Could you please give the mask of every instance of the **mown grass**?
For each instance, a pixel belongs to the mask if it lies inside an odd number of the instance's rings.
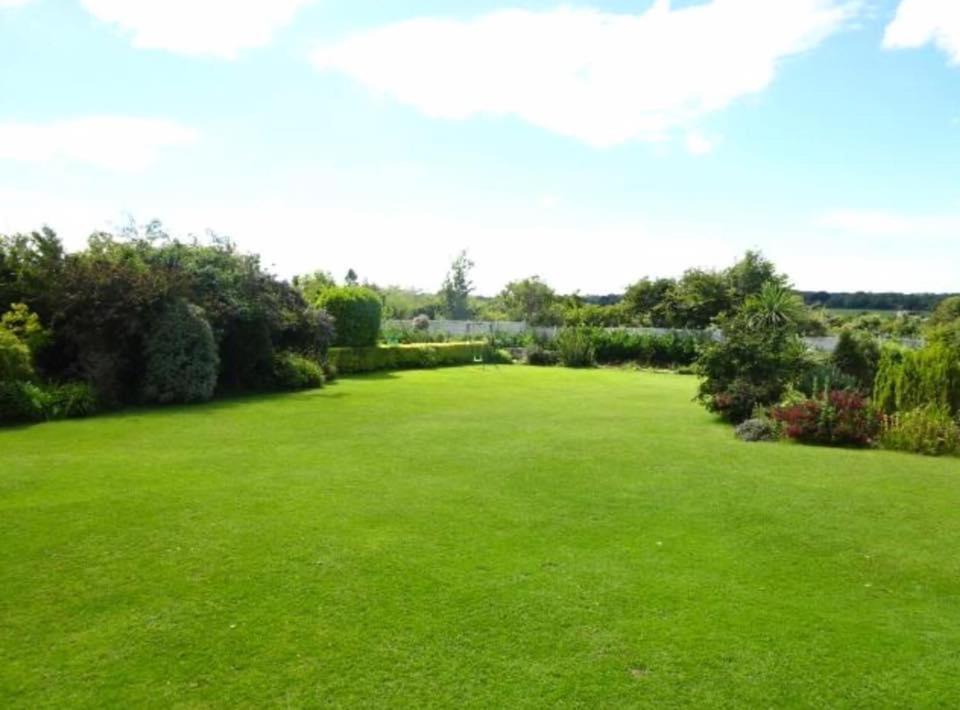
[[[690,401],[696,384],[690,377],[622,372],[517,367],[412,372],[344,380],[322,391],[123,414],[0,432],[0,706],[13,707],[457,706],[462,707],[956,707],[960,700],[960,462],[886,453],[741,443]]]

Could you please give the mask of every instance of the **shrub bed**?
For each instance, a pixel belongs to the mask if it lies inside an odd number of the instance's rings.
[[[355,348],[331,348],[328,354],[329,363],[341,374],[360,373],[388,370],[419,369],[473,364],[476,354],[482,354],[484,362],[497,364],[512,362],[508,354],[485,345],[474,343],[438,343],[436,344],[411,344]]]

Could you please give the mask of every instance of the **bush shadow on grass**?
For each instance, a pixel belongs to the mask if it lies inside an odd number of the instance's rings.
[[[149,404],[131,405],[116,409],[106,410],[87,417],[66,419],[0,424],[0,433],[29,429],[41,425],[60,422],[76,422],[95,419],[104,420],[160,414],[168,414],[201,416],[258,402],[267,402],[283,398],[313,396],[329,399],[341,399],[350,395],[345,391],[328,391],[336,387],[336,382],[332,382],[321,388],[293,391],[230,393],[221,394],[211,401],[187,404]]]

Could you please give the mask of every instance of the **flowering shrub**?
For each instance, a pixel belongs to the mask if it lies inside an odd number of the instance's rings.
[[[745,421],[738,425],[735,430],[736,436],[743,441],[748,442],[773,441],[777,438],[777,434],[771,420],[760,418],[753,418]]]
[[[794,404],[772,408],[771,416],[779,423],[785,436],[804,443],[865,446],[872,442],[880,429],[880,417],[870,406],[862,394],[852,391],[833,390],[816,397]]]

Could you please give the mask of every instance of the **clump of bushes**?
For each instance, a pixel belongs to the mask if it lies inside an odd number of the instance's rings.
[[[143,389],[145,401],[163,404],[201,402],[211,399],[217,384],[219,369],[219,355],[212,329],[203,312],[199,307],[180,299],[169,304],[154,324],[145,342],[144,357],[146,368]]]
[[[560,361],[565,367],[580,368],[593,367],[596,363],[595,347],[590,329],[575,327],[563,329],[558,333],[555,344]]]
[[[335,344],[340,347],[367,347],[376,345],[381,325],[382,303],[378,294],[369,288],[356,286],[330,287],[321,292],[317,299],[316,306],[324,310],[333,317],[336,329]]]
[[[281,389],[290,390],[297,390],[317,388],[322,387],[325,381],[325,375],[322,366],[315,361],[296,353],[287,351],[274,354],[273,375],[275,386]]]
[[[473,364],[476,356],[481,354],[485,363],[504,364],[513,362],[508,353],[496,349],[487,344],[463,343],[410,344],[359,348],[332,348],[329,352],[329,364],[342,374],[360,373],[387,370],[422,369]]]
[[[662,335],[638,333],[625,330],[614,330],[594,329],[592,334],[597,362],[602,364],[635,362],[640,365],[659,367],[689,366],[696,361],[699,339],[692,335],[672,333]]]
[[[526,353],[525,360],[528,365],[539,366],[554,366],[560,363],[560,359],[558,353],[552,350],[549,350],[538,344],[535,344],[526,349]]]
[[[873,442],[880,429],[880,418],[863,395],[857,391],[828,390],[817,397],[772,408],[771,417],[780,425],[785,436],[800,442],[813,444],[867,446]]]
[[[756,408],[776,404],[807,363],[806,348],[800,336],[802,306],[794,295],[781,286],[772,283],[765,286],[759,295],[748,298],[737,311],[718,319],[723,336],[721,340],[707,342],[702,347],[698,363],[698,371],[702,377],[699,398],[707,409],[734,423],[743,422]]]
[[[415,331],[428,331],[431,323],[429,316],[425,314],[419,314],[412,319],[412,326]]]
[[[909,411],[890,415],[884,417],[879,439],[880,446],[887,449],[917,453],[931,456],[960,455],[960,424],[944,409],[935,405],[930,405]]]
[[[99,403],[96,394],[91,386],[85,383],[73,383],[45,385],[24,381],[0,381],[0,423],[34,422],[90,416],[98,411]]]

